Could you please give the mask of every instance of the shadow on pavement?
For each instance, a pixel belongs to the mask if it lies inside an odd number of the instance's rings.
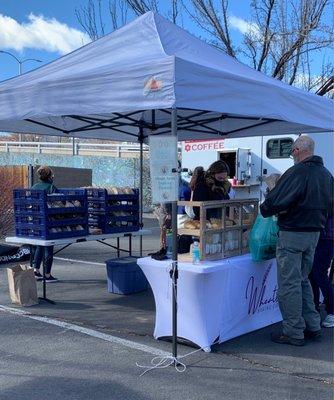
[[[108,381],[104,380],[103,384],[99,378],[94,379],[86,377],[84,379],[64,378],[53,378],[43,377],[43,380],[36,378],[30,379],[6,389],[1,389],[1,400],[20,400],[33,399],[38,397],[42,399],[50,398],[54,400],[62,400],[68,397],[71,392],[74,399],[86,400],[99,399],[105,399],[122,400],[127,399],[146,400],[147,398],[143,396],[137,391],[131,390],[127,384],[122,385],[111,379]],[[28,376],[9,374],[11,379],[15,378],[18,380],[25,380]]]

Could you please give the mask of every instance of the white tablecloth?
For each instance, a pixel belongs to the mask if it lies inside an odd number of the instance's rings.
[[[190,263],[178,263],[179,273],[177,299],[178,304],[177,331],[178,337],[186,339],[209,351],[211,346],[218,337],[220,343],[232,338],[277,322],[282,319],[278,306],[277,295],[276,259],[262,262],[252,262],[250,254],[212,262],[203,262],[199,265],[194,265]],[[146,276],[153,291],[156,307],[156,317],[154,334],[155,338],[172,336],[172,282],[169,276],[171,261],[157,261],[147,257],[138,260],[138,264]]]

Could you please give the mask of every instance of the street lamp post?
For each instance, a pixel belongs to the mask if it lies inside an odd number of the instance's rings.
[[[30,58],[24,59],[20,59],[10,52],[2,50],[0,50],[0,53],[8,54],[9,55],[17,61],[19,65],[19,75],[23,74],[22,73],[22,64],[28,61],[33,61],[41,63],[42,61],[38,59]]]
[[[0,50],[0,53],[6,54],[10,56],[15,59],[18,63],[19,67],[19,75],[22,75],[22,67],[23,63],[27,62],[28,61],[33,61],[41,63],[42,61],[38,59],[30,58],[24,59],[20,59],[10,52],[2,50]],[[20,134],[19,134],[19,140],[21,143],[22,139],[22,135]]]

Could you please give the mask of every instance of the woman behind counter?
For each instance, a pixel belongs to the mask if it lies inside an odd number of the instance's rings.
[[[228,180],[229,170],[228,166],[223,160],[219,160],[210,165],[210,166],[206,172],[204,170],[197,174],[196,182],[193,183],[193,192],[192,201],[207,201],[228,200],[230,199],[231,185]],[[217,210],[207,210],[207,217],[208,219],[217,217]],[[199,207],[194,207],[195,219],[199,220],[199,213],[200,215]]]
[[[53,246],[33,246],[32,251],[32,265],[34,268],[35,279],[39,281],[44,278],[40,272],[40,268],[42,261],[45,268],[45,282],[50,283],[57,282],[57,279],[51,275],[51,270],[53,262]],[[41,166],[37,171],[39,182],[32,186],[31,190],[45,190],[48,194],[55,193],[59,190],[53,185],[54,174],[51,168],[47,166]]]

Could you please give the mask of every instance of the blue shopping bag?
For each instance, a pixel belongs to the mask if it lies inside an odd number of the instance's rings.
[[[276,246],[278,235],[278,231],[277,218],[273,216],[266,218],[259,214],[252,228],[249,240],[249,246],[253,261],[261,261],[270,259],[275,257],[276,253]]]

